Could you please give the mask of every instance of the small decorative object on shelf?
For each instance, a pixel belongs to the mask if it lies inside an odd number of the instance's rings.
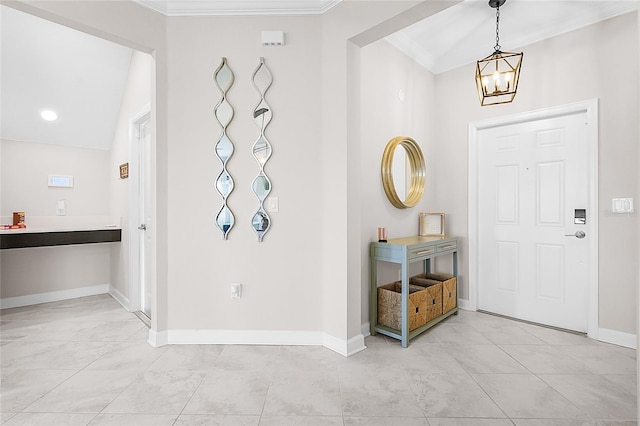
[[[16,226],[24,226],[25,224],[25,212],[13,212],[13,225]]]
[[[26,225],[25,224],[13,225],[6,224],[4,225],[0,225],[0,229],[6,230],[13,229],[25,229],[26,227]]]
[[[387,242],[387,232],[386,228],[382,227],[379,227],[378,230],[378,242]]]
[[[420,213],[419,218],[419,236],[441,236],[445,235],[445,213]]]

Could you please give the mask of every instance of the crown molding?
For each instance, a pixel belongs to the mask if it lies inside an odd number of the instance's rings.
[[[133,0],[139,4],[167,16],[239,16],[262,15],[316,15],[324,13],[338,4],[342,0],[220,0]]]

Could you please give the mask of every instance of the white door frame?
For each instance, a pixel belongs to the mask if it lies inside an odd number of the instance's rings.
[[[585,101],[506,116],[473,122],[469,124],[468,214],[469,244],[469,301],[468,308],[474,311],[478,309],[478,232],[479,228],[478,217],[478,175],[479,171],[478,160],[478,134],[481,130],[550,118],[586,112],[587,118],[587,134],[586,149],[588,149],[588,170],[590,182],[588,193],[589,200],[587,208],[588,213],[589,234],[592,241],[589,257],[592,261],[589,266],[588,295],[588,316],[587,333],[590,338],[598,339],[598,183],[598,98]]]
[[[139,178],[138,174],[140,158],[139,157],[139,143],[140,125],[151,118],[151,108],[148,104],[137,114],[130,120],[129,128],[130,166],[129,203],[129,311],[141,311],[142,305],[140,275],[140,261],[139,256],[140,246],[140,242],[138,226],[140,225],[139,216]],[[130,173],[132,169],[135,173]]]

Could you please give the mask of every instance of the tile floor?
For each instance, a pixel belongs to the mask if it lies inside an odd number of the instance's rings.
[[[414,340],[408,349],[401,348],[398,341],[381,336],[366,338],[368,349],[347,359],[321,347],[219,346],[168,346],[154,349],[146,343],[147,329],[136,316],[123,310],[109,295],[103,295],[1,311],[0,317],[1,395],[1,424],[12,425],[292,425],[432,426],[473,425],[483,426],[636,425],[636,363],[634,350],[596,342],[585,337],[464,310]]]

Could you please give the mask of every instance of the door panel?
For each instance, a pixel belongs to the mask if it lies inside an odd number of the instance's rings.
[[[574,224],[574,210],[589,208],[589,183],[586,140],[586,113],[582,112],[563,116],[500,126],[481,130],[478,135],[478,308],[484,310],[540,323],[580,331],[587,331],[588,289],[588,266],[591,240],[564,236],[582,230],[588,233],[589,226]]]
[[[150,130],[150,118],[140,124],[139,142],[139,218],[141,226],[140,233],[140,273],[141,311],[149,318],[151,318],[151,287],[150,278],[151,264],[150,260],[151,248],[151,232],[148,230],[151,225],[152,217],[151,218],[150,187],[151,176],[150,171],[150,145],[151,139]]]

